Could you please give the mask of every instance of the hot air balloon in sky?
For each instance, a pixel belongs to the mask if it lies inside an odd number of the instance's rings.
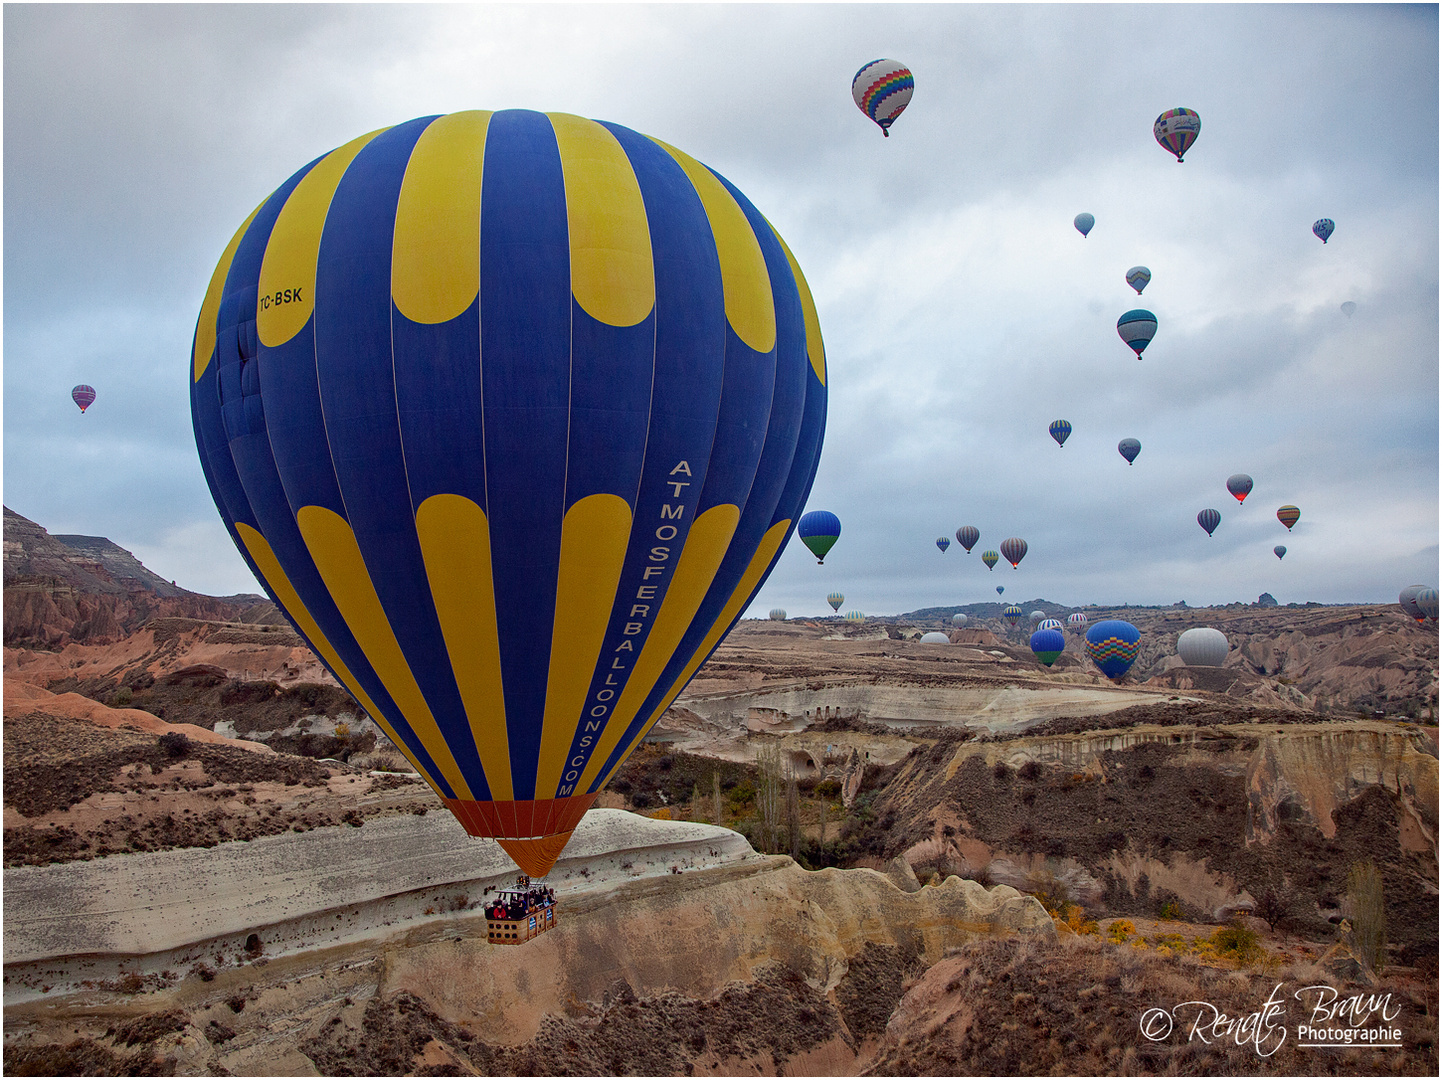
[[[1157,331],[1157,320],[1155,314],[1143,309],[1132,309],[1118,318],[1117,329],[1119,336],[1136,354],[1139,359]]]
[[[1237,500],[1241,505],[1253,487],[1253,480],[1249,475],[1238,473],[1229,477],[1226,482],[1227,489]]]
[[[1335,231],[1335,224],[1331,219],[1323,218],[1316,221],[1312,227],[1313,233],[1325,244],[1330,236]]]
[[[1426,617],[1416,600],[1417,596],[1428,586],[1420,585],[1412,585],[1402,590],[1399,595],[1399,604],[1408,615],[1420,622]]]
[[[858,108],[881,128],[884,136],[889,136],[889,128],[910,102],[914,89],[914,77],[907,67],[894,60],[878,59],[863,66],[853,78],[852,89],[853,98]]]
[[[1059,630],[1063,629],[1063,625],[1061,621],[1053,618],[1049,618],[1041,621],[1038,626],[1038,629],[1054,629]]]
[[[1087,626],[1088,618],[1084,613],[1076,612],[1068,616],[1067,623],[1070,628],[1079,633]]]
[[[1065,442],[1072,431],[1072,425],[1067,420],[1055,420],[1049,426],[1049,432],[1051,436],[1057,443],[1059,447],[1063,447]]]
[[[844,603],[845,596],[838,592],[829,593],[826,599],[828,603],[834,611],[839,611],[840,606]]]
[[[1429,587],[1418,591],[1414,597],[1414,602],[1425,617],[1433,621],[1434,623],[1438,621],[1439,613],[1439,594],[1437,589]]]
[[[1141,449],[1140,441],[1134,438],[1128,437],[1120,440],[1117,447],[1118,451],[1127,461],[1129,465],[1133,463],[1139,454]]]
[[[769,611],[769,619],[772,621],[785,621],[787,617],[787,613],[784,609],[774,608]]]
[[[1212,509],[1205,509],[1197,515],[1198,524],[1211,536],[1219,524],[1221,519],[1219,511]]]
[[[1163,112],[1154,123],[1154,137],[1162,147],[1176,156],[1176,160],[1181,164],[1185,152],[1192,146],[1199,134],[1201,125],[1199,116],[1195,111],[1184,108],[1174,108]]]
[[[74,386],[71,392],[72,401],[79,407],[82,415],[95,400],[97,395],[93,387],[84,384]]]
[[[1095,222],[1094,216],[1091,213],[1083,212],[1076,215],[1074,219],[1074,226],[1081,234],[1085,238],[1094,226]]]
[[[962,527],[957,530],[955,535],[957,540],[969,554],[973,547],[979,540],[979,530],[973,526],[968,525]]]
[[[1004,593],[1004,586],[998,585],[996,589],[997,594],[1000,595]]]
[[[1289,532],[1299,519],[1300,513],[1298,507],[1287,505],[1279,508],[1276,515],[1279,521],[1286,526]]]
[[[841,527],[836,515],[828,511],[817,510],[808,512],[802,516],[798,525],[797,532],[803,543],[817,558],[818,564],[823,564],[825,556],[838,540]]]
[[[1006,558],[1012,565],[1015,570],[1019,563],[1024,557],[1027,552],[1027,543],[1021,538],[1014,537],[1004,540],[1000,546],[1002,556]]]
[[[1090,627],[1085,634],[1086,652],[1105,677],[1114,681],[1120,680],[1132,666],[1138,654],[1141,634],[1135,626],[1125,621],[1111,619],[1100,621]]]
[[[1274,553],[1279,560],[1283,558],[1287,552],[1287,548],[1282,545],[1276,545],[1273,549]]]
[[[968,623],[968,616],[963,613],[957,613],[952,616],[952,623],[955,628],[962,628]]]
[[[1354,314],[1357,307],[1356,302],[1350,301],[1343,302],[1340,306],[1341,311],[1350,319]]]
[[[999,558],[999,553],[993,550],[988,550],[983,552],[981,558],[989,570],[993,569]]]
[[[1125,279],[1128,285],[1132,287],[1139,296],[1152,278],[1151,272],[1147,267],[1139,265],[1131,268],[1126,272]]]
[[[1178,654],[1187,666],[1221,667],[1225,662],[1229,649],[1227,638],[1221,631],[1208,627],[1194,627],[1185,631],[1179,636],[1177,644]]]
[[[1007,621],[1012,627],[1016,626],[1022,616],[1022,609],[1016,605],[1006,605],[1003,610],[1002,614]]]
[[[1065,649],[1066,640],[1064,635],[1059,629],[1051,628],[1040,628],[1030,636],[1030,645],[1031,649],[1041,663],[1048,667],[1052,666]]]
[[[941,552],[945,553],[949,547],[951,542],[949,538],[945,537],[941,537],[936,539],[936,545]]]
[[[225,249],[203,300],[193,342],[191,407],[197,445],[211,494],[241,554],[288,620],[473,835],[495,837],[528,875],[543,876],[598,793],[756,596],[781,553],[815,476],[826,411],[826,371],[816,310],[797,264],[773,229],[738,189],[684,153],[621,126],[565,114],[510,110],[428,116],[366,134],[304,166],[255,209]]]

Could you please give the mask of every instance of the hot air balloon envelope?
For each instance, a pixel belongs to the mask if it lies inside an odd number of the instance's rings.
[[[1317,237],[1325,244],[1330,236],[1334,232],[1335,224],[1331,219],[1323,218],[1314,223],[1312,230]]]
[[[242,556],[299,633],[473,835],[495,837],[529,875],[543,876],[597,794],[749,605],[780,555],[815,474],[826,408],[825,370],[814,306],[798,267],[767,222],[738,190],[690,157],[623,127],[565,114],[511,110],[424,117],[364,135],[299,170],[252,213],[225,250],[204,297],[194,337],[191,403],[196,441],[212,496]]]
[[[1004,607],[1002,614],[1011,626],[1016,626],[1022,616],[1022,611],[1020,607],[1016,605],[1008,605]]]
[[[1038,629],[1051,629],[1062,630],[1063,626],[1062,621],[1052,618],[1042,620],[1039,624]]]
[[[96,398],[96,392],[93,387],[85,384],[79,384],[72,388],[71,395],[73,400],[83,414]]]
[[[1093,215],[1086,212],[1081,212],[1074,219],[1074,226],[1085,238],[1094,226],[1095,220]]]
[[[1089,618],[1083,613],[1077,612],[1068,616],[1067,623],[1071,628],[1077,632],[1081,632],[1087,624]]]
[[[997,594],[1000,595],[1004,593],[1004,586],[998,585],[996,589]]]
[[[1140,358],[1145,348],[1155,335],[1157,328],[1156,315],[1144,309],[1134,309],[1121,315],[1116,326],[1120,337]]]
[[[890,59],[877,59],[863,66],[853,78],[852,89],[853,98],[858,108],[882,129],[884,136],[889,136],[889,128],[910,102],[914,89],[914,77],[905,65]]]
[[[1140,633],[1134,625],[1121,620],[1103,620],[1091,626],[1085,636],[1087,654],[1107,678],[1115,681],[1121,679],[1132,666],[1139,650]]]
[[[968,621],[968,616],[963,613],[957,613],[952,616],[952,623],[954,627],[959,628],[964,627]]]
[[[1119,441],[1117,448],[1119,453],[1126,459],[1129,464],[1133,463],[1139,454],[1141,449],[1141,445],[1138,439],[1128,437]]]
[[[951,542],[949,538],[945,537],[941,537],[936,540],[936,546],[944,553],[949,547]]]
[[[864,622],[865,618],[864,613],[858,610],[851,610],[844,617],[846,621],[856,623]]]
[[[1413,585],[1402,590],[1399,595],[1399,604],[1408,615],[1420,622],[1425,616],[1416,600],[1417,595],[1428,587],[1423,585]]]
[[[1415,595],[1414,602],[1426,617],[1436,622],[1439,616],[1439,594],[1437,589],[1431,588],[1424,588]]]
[[[1072,431],[1072,425],[1067,420],[1055,420],[1049,426],[1049,432],[1051,436],[1057,443],[1059,447],[1063,446]]]
[[[1138,265],[1131,268],[1126,272],[1125,281],[1140,295],[1153,276],[1147,267]]]
[[[1201,125],[1199,115],[1190,109],[1182,108],[1174,108],[1162,113],[1154,123],[1154,137],[1162,147],[1175,155],[1178,162],[1182,162],[1184,153],[1192,146],[1199,134]]]
[[[1064,635],[1060,630],[1052,628],[1042,628],[1033,633],[1030,638],[1030,646],[1039,661],[1049,667],[1057,660],[1064,650],[1066,642]]]
[[[1279,560],[1283,558],[1287,552],[1287,548],[1282,545],[1278,545],[1273,548],[1274,553]]]
[[[1221,517],[1219,511],[1212,509],[1205,509],[1197,515],[1198,524],[1211,536],[1220,523]]]
[[[785,621],[787,617],[785,609],[775,608],[770,610],[769,615],[769,619],[773,621]]]
[[[1350,319],[1353,315],[1357,307],[1356,303],[1352,301],[1346,301],[1341,304],[1341,311]]]
[[[920,639],[919,643],[923,645],[946,645],[950,644],[950,639],[946,633],[939,631],[931,631],[923,634]]]
[[[1187,666],[1221,667],[1225,662],[1229,649],[1228,642],[1224,634],[1218,630],[1208,627],[1194,627],[1183,632],[1178,638],[1177,647],[1178,653]]]
[[[955,535],[957,540],[969,554],[974,545],[979,541],[979,530],[970,525],[961,527],[957,530]]]
[[[1290,505],[1286,505],[1279,508],[1277,512],[1277,518],[1290,531],[1300,517],[1300,512],[1298,508]]]
[[[844,603],[844,595],[838,592],[834,592],[827,595],[827,601],[834,611],[839,611],[840,606]]]
[[[1016,568],[1027,552],[1028,548],[1025,540],[1017,537],[1005,539],[1000,546],[1001,554]]]
[[[838,540],[841,527],[839,520],[836,515],[828,511],[818,510],[808,512],[802,516],[798,525],[797,532],[803,543],[817,558],[818,564],[823,564],[825,556]]]
[[[999,559],[999,553],[993,550],[988,550],[983,552],[981,558],[989,570],[993,568]]]
[[[1030,613],[1029,620],[1034,623],[1039,623],[1046,617],[1044,612],[1039,610],[1035,610]]]
[[[1233,474],[1227,479],[1226,484],[1227,489],[1238,501],[1240,505],[1253,488],[1253,480],[1248,474]]]

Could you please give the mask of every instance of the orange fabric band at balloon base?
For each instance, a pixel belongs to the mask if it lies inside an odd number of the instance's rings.
[[[596,799],[596,792],[568,797],[536,800],[480,801],[443,798],[443,802],[462,824],[471,836],[494,838],[525,873],[532,877],[543,877],[556,862],[575,828]]]

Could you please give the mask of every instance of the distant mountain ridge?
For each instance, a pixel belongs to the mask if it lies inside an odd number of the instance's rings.
[[[150,571],[130,552],[104,537],[71,534],[55,535],[8,507],[3,507],[4,645],[58,650],[70,642],[98,644],[120,640],[153,617],[176,617],[266,623],[283,622],[281,615],[266,597],[252,593],[217,598],[186,590]]]

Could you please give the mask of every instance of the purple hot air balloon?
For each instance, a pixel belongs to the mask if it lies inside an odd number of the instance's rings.
[[[979,531],[976,527],[968,525],[960,528],[956,531],[956,539],[964,548],[969,554],[973,547],[978,541],[980,536]]]
[[[83,414],[86,410],[95,400],[97,396],[93,387],[85,384],[80,384],[72,388],[71,396],[73,400]]]
[[[1209,508],[1202,511],[1197,515],[1198,524],[1211,536],[1220,523],[1221,516],[1218,510]]]
[[[1012,537],[1003,541],[1000,546],[1001,554],[1016,568],[1027,552],[1027,542],[1019,537]]]

